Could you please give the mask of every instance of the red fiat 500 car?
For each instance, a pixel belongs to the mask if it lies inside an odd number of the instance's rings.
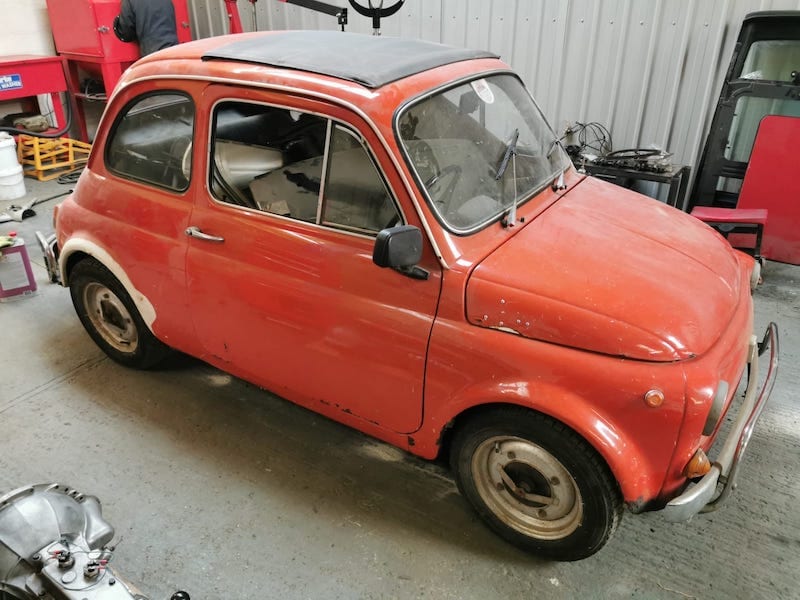
[[[777,336],[772,324],[759,345],[754,337],[751,287],[758,278],[758,266],[702,223],[672,208],[576,172],[519,77],[494,55],[425,42],[331,32],[274,32],[205,39],[150,55],[128,70],[108,103],[87,168],[56,216],[58,277],[69,288],[79,318],[96,343],[114,360],[134,368],[152,367],[172,349],[187,353],[311,409],[428,459],[448,455],[461,492],[491,528],[511,542],[546,557],[573,561],[600,550],[615,528],[625,505],[632,512],[663,509],[669,519],[685,519],[715,506],[734,486],[736,467],[775,379]],[[725,414],[738,415],[717,456],[706,458]],[[769,372],[759,390],[757,357],[769,348]],[[736,394],[744,376],[747,390]]]

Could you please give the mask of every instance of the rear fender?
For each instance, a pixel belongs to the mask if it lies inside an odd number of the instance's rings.
[[[70,256],[76,253],[81,253],[91,256],[111,272],[121,283],[133,301],[145,324],[152,330],[152,325],[156,318],[156,313],[154,307],[147,297],[136,288],[122,267],[106,250],[90,239],[72,235],[60,250],[59,265],[60,276],[64,286],[69,286],[69,274],[66,269],[70,261]]]

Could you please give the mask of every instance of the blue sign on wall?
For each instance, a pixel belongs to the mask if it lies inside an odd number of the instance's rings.
[[[0,75],[0,92],[8,90],[19,89],[23,88],[23,85],[21,75],[17,74],[11,74],[9,75]]]

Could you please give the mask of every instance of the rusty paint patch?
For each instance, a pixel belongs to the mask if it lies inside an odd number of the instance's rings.
[[[635,500],[626,503],[627,507],[631,513],[636,514],[640,513],[645,511],[648,503],[641,496]]]

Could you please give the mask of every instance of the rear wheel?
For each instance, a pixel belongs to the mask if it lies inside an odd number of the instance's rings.
[[[503,538],[521,548],[544,557],[559,560],[579,560],[597,552],[610,538],[617,526],[622,512],[622,499],[616,482],[602,459],[583,439],[562,424],[538,413],[521,409],[509,408],[477,416],[463,426],[454,436],[451,461],[460,490],[488,525]]]
[[[70,291],[74,307],[84,327],[95,342],[110,358],[128,367],[143,369],[155,366],[170,353],[170,349],[154,337],[143,321],[136,307],[124,287],[104,266],[94,259],[88,258],[79,262],[73,269],[70,275]]]

